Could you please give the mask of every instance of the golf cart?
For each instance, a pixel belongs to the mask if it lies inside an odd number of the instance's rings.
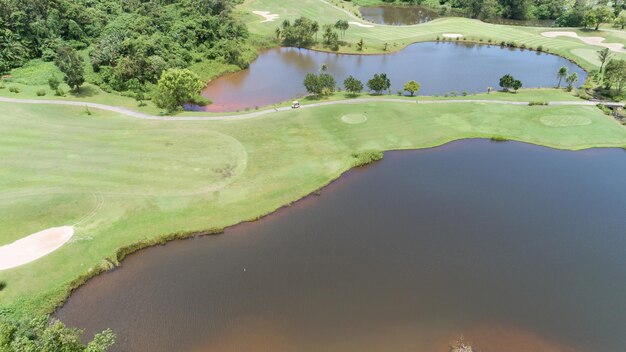
[[[293,109],[301,108],[300,107],[300,103],[297,101],[293,101],[291,107]]]

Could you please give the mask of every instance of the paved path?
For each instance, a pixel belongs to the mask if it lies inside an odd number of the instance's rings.
[[[259,117],[281,111],[289,111],[292,107],[284,107],[267,109],[248,113],[229,115],[199,116],[157,116],[132,110],[127,108],[102,104],[76,101],[56,100],[22,99],[0,97],[0,102],[18,103],[27,104],[44,104],[86,107],[114,112],[141,119],[167,121],[199,121],[204,120],[211,121],[247,119]],[[406,99],[388,98],[359,98],[324,102],[302,105],[300,109],[306,109],[329,105],[350,104],[359,104],[377,102],[385,102],[415,104],[448,104],[471,103],[497,104],[508,105],[528,105],[529,101],[512,101],[490,100],[471,99],[443,100],[421,100],[419,101]],[[549,102],[548,105],[559,106],[593,106],[599,103],[605,103],[598,101],[561,101]]]

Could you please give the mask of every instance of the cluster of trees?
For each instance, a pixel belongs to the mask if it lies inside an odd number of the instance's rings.
[[[21,351],[54,352],[62,351],[69,352],[106,352],[115,343],[115,336],[109,329],[103,332],[95,335],[92,341],[87,344],[83,344],[80,339],[82,332],[79,330],[66,327],[60,321],[49,322],[47,317],[13,319],[4,316],[0,313],[0,351]]]
[[[308,73],[305,77],[303,84],[309,94],[314,94],[319,96],[328,95],[334,92],[336,88],[336,81],[332,75],[326,73],[327,65],[322,65],[320,74]],[[385,73],[374,74],[374,76],[366,82],[366,86],[370,91],[380,95],[385,91],[389,91],[391,87],[391,81]],[[346,92],[355,95],[364,90],[364,83],[350,75],[343,82]],[[408,92],[411,96],[419,92],[420,86],[416,81],[412,80],[404,84],[404,91]]]
[[[280,27],[276,27],[275,34],[277,39],[281,40],[283,45],[303,48],[311,46],[317,42],[318,33],[320,29],[319,23],[306,17],[300,17],[292,23],[288,20],[284,20]],[[340,37],[342,40],[345,36],[345,32],[349,29],[349,23],[345,20],[339,20],[333,25],[328,24],[323,26],[322,31],[322,41],[323,45],[334,50],[338,50],[340,43]]]
[[[577,73],[575,72],[568,74],[568,68],[564,66],[557,71],[557,75],[558,81],[557,88],[560,88],[563,79],[566,79],[565,80],[567,84],[567,90],[570,91],[573,89],[573,85],[577,82],[579,78]]]
[[[127,90],[129,82],[156,83],[163,71],[169,68],[185,68],[196,62],[207,60],[218,60],[244,68],[254,56],[254,51],[244,42],[248,35],[246,27],[232,18],[231,10],[240,0],[167,0],[151,1],[131,0],[125,1],[103,0],[0,0],[0,73],[22,65],[28,60],[35,58],[59,62],[70,55],[72,68],[78,65],[80,60],[93,66],[93,82],[105,88],[121,91]],[[89,58],[80,51],[85,49]],[[71,78],[72,83],[81,79]],[[65,75],[69,74],[60,66]],[[75,56],[72,51],[79,51]]]
[[[503,76],[499,79],[499,84],[504,90],[509,91],[512,89],[515,91],[519,90],[522,86],[522,82],[520,80],[516,79],[511,75],[507,74]]]

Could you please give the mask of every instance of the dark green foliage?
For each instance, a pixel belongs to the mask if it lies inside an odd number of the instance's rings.
[[[314,37],[317,33],[319,29],[319,24],[316,22],[306,17],[301,17],[296,19],[293,24],[288,20],[283,21],[280,31],[280,36],[281,36],[283,45],[297,47],[301,48],[311,46],[314,42]]]
[[[240,0],[219,0],[215,1],[195,0],[144,1],[88,0],[0,0],[0,73],[22,65],[29,59],[41,57],[45,60],[53,60],[60,46],[68,46],[74,49],[88,49],[90,62],[94,67],[93,81],[104,88],[122,91],[129,90],[125,83],[131,79],[138,79],[142,84],[147,82],[156,83],[164,69],[176,67],[188,67],[194,63],[205,60],[216,60],[246,68],[255,53],[244,41],[247,37],[247,30],[244,25],[235,21],[231,15],[232,8]]]
[[[548,102],[544,101],[530,101],[528,105],[531,106],[547,106],[548,104]]]
[[[36,95],[39,96],[44,96],[46,95],[46,91],[44,89],[40,89],[36,91]]]
[[[64,79],[67,84],[72,88],[78,91],[80,87],[84,82],[84,59],[77,54],[76,50],[66,45],[64,45],[58,48],[55,64],[65,76]]]
[[[349,22],[346,20],[338,20],[333,27],[341,31],[342,37],[343,38],[345,37],[345,33],[349,28]]]
[[[353,164],[352,162],[353,167],[361,167],[380,160],[384,157],[384,152],[378,151],[365,151],[361,152],[358,152],[351,155],[353,159]]]
[[[164,71],[157,85],[157,92],[155,98],[155,102],[158,107],[166,109],[169,113],[181,109],[184,104],[193,102],[193,98],[199,95],[204,84],[196,74],[186,69],[169,69]]]
[[[510,89],[514,89],[516,91],[522,87],[522,82],[516,79],[511,75],[507,74],[500,78],[499,84],[504,90],[509,91]]]
[[[60,351],[69,352],[106,352],[115,343],[115,334],[110,330],[106,330],[94,336],[93,340],[86,345],[81,342],[80,338],[82,334],[80,330],[67,327],[60,322],[55,320],[49,322],[47,317],[43,316],[32,318],[12,318],[0,311],[0,351],[15,352],[29,351],[46,352],[56,352]]]
[[[626,60],[616,59],[612,59],[606,66],[604,75],[605,79],[605,87],[608,89],[616,89],[619,95],[626,85]]]
[[[382,94],[382,92],[389,89],[391,85],[390,80],[387,76],[386,74],[382,73],[380,74],[375,74],[374,77],[367,82],[367,86],[369,89],[377,94]]]
[[[339,46],[339,36],[336,31],[335,31],[333,26],[329,25],[325,25],[324,27],[324,31],[323,35],[324,45],[332,49],[333,50],[338,50]]]
[[[58,78],[56,76],[52,76],[48,78],[48,84],[51,90],[56,91],[59,89],[60,82]]]
[[[326,73],[322,73],[318,75],[312,73],[308,73],[305,78],[303,83],[308,93],[318,95],[318,96],[330,94],[334,92],[336,84],[334,77]]]
[[[363,90],[364,86],[363,86],[362,82],[352,76],[348,76],[344,81],[344,86],[347,92],[348,92],[353,95],[355,95],[359,93]]]
[[[18,87],[12,86],[10,87],[9,88],[9,92],[14,93],[19,93],[20,91],[20,89]]]
[[[0,291],[4,290],[4,287],[5,289],[7,285],[5,281],[0,280]]]

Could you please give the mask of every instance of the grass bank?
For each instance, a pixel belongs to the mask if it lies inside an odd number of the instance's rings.
[[[73,107],[0,103],[0,159],[3,163],[0,173],[0,213],[4,214],[0,244],[5,244],[27,235],[53,226],[75,225],[75,238],[56,252],[24,266],[0,272],[0,280],[7,285],[0,293],[0,306],[22,312],[48,313],[66,298],[70,288],[85,278],[107,268],[123,253],[166,239],[222,228],[245,220],[256,219],[319,189],[353,166],[378,156],[380,151],[432,147],[457,139],[498,137],[564,149],[626,146],[626,129],[594,107],[493,105],[477,103],[443,104],[366,103],[350,105],[334,105],[280,112],[249,120],[211,121],[147,121],[96,110],[87,115],[83,108]],[[553,91],[564,100],[573,99],[569,94]]]

